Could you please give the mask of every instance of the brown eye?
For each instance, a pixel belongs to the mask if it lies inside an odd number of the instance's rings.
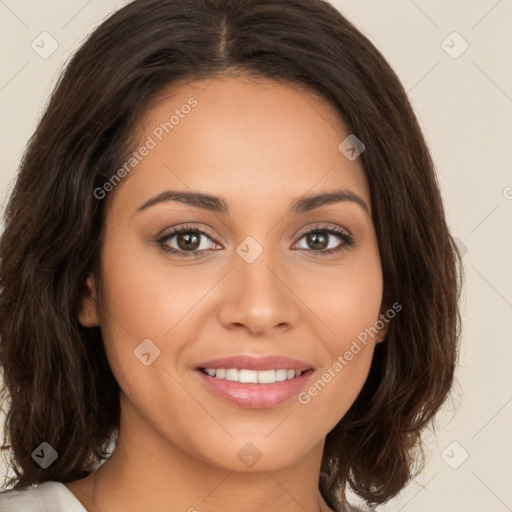
[[[321,254],[331,254],[353,245],[353,237],[341,229],[329,227],[323,227],[310,230],[302,234],[300,238],[305,240],[305,246],[299,247],[299,249],[308,250]],[[335,240],[338,239],[338,244]]]
[[[200,239],[202,235],[198,235],[191,232],[184,232],[176,235],[177,246],[178,245],[180,249],[188,251],[189,250],[196,250],[200,245]]]
[[[203,231],[196,228],[186,226],[169,232],[155,241],[166,251],[177,254],[181,256],[202,256],[216,244],[208,234]]]
[[[329,239],[329,235],[324,232],[311,232],[306,235],[306,243],[312,248],[319,249],[323,249],[327,248]]]

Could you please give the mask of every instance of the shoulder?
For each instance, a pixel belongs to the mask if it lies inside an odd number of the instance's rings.
[[[54,481],[47,481],[47,482],[21,490],[11,490],[0,494],[0,512],[18,512],[22,511],[39,512],[87,512],[70,490],[62,483]]]

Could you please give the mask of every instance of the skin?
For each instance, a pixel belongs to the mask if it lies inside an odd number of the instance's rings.
[[[199,103],[107,196],[108,210],[102,235],[100,274],[92,273],[86,281],[92,296],[84,298],[80,321],[85,326],[100,325],[110,365],[122,390],[120,436],[112,458],[86,478],[65,484],[89,511],[120,512],[150,510],[254,512],[268,510],[324,512],[330,510],[317,490],[325,435],[337,424],[355,400],[368,375],[374,347],[385,335],[386,326],[307,404],[300,404],[296,396],[275,408],[245,409],[221,400],[204,387],[194,370],[199,361],[238,354],[254,355],[281,354],[309,362],[316,369],[308,384],[316,382],[366,327],[373,326],[382,312],[383,281],[378,246],[371,216],[354,201],[340,201],[303,213],[287,213],[291,202],[300,197],[344,188],[360,196],[371,210],[369,191],[359,158],[350,162],[337,148],[349,133],[325,98],[290,85],[239,76],[218,78],[173,86],[146,113],[138,129],[141,145],[156,127],[193,95]],[[200,237],[204,257],[186,257],[166,252],[155,241],[161,233],[186,224],[209,233]],[[215,213],[171,200],[137,211],[149,199],[169,189],[221,196],[229,206],[229,214]],[[354,237],[354,244],[336,253],[322,255],[302,232],[325,225],[346,230]],[[134,349],[148,337],[160,350],[160,356],[146,367],[134,355]],[[254,238],[264,251],[254,262],[248,264],[235,250],[248,235]],[[262,458],[250,468],[241,463],[236,453],[249,442],[258,448]],[[344,243],[337,235],[328,235],[329,249]],[[178,235],[165,242],[179,251]]]

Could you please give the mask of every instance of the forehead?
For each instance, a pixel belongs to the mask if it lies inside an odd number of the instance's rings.
[[[226,198],[232,210],[287,203],[302,195],[337,188],[347,188],[362,196],[370,207],[367,185],[360,159],[349,161],[337,147],[349,135],[339,115],[322,95],[302,89],[295,85],[279,83],[265,78],[223,77],[174,85],[159,95],[144,114],[137,129],[138,147],[146,146],[150,148],[138,161],[118,192],[124,195],[124,202],[139,202],[166,189],[194,190]]]

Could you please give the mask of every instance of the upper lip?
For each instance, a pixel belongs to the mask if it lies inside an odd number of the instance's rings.
[[[225,369],[235,368],[236,369],[264,370],[277,369],[291,369],[297,371],[304,371],[313,368],[311,364],[292,358],[280,355],[269,355],[261,357],[257,357],[246,355],[238,355],[201,362],[197,365],[197,369],[203,368],[216,369],[220,368]]]

